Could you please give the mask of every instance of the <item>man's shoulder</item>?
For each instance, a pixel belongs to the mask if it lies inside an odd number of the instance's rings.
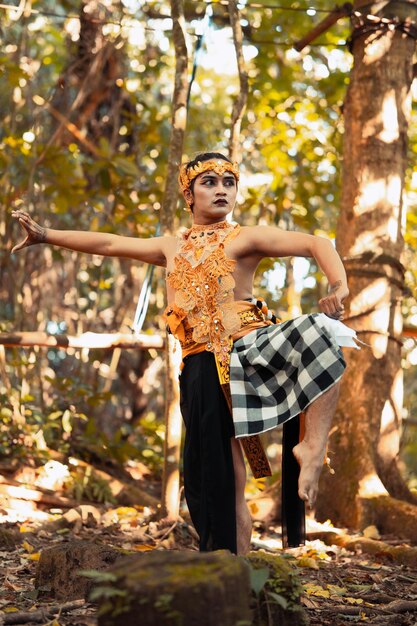
[[[258,225],[251,226],[241,226],[241,236],[250,239],[257,239],[266,235],[275,233],[280,230],[276,226]]]
[[[168,245],[175,244],[178,240],[179,237],[180,239],[182,234],[178,233],[173,235],[169,234],[164,234],[159,237],[160,240],[162,244]]]

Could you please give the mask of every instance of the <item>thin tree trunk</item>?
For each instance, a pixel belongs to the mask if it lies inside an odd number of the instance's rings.
[[[178,198],[178,170],[181,162],[187,118],[188,70],[188,55],[185,37],[185,27],[182,0],[171,0],[171,12],[173,23],[173,40],[176,58],[175,81],[172,106],[172,126],[168,157],[168,164],[166,182],[162,203],[161,216],[161,226],[164,234],[172,234],[174,226],[174,221]]]
[[[232,113],[232,119],[229,146],[229,156],[233,161],[240,160],[238,157],[240,145],[241,122],[246,108],[248,93],[248,75],[245,67],[245,63],[243,55],[242,42],[243,37],[242,32],[242,28],[240,22],[240,16],[236,0],[229,0],[228,7],[230,21],[233,33],[233,37],[236,55],[239,77],[240,91],[234,102]]]
[[[188,56],[185,35],[183,4],[182,0],[171,0],[171,14],[173,22],[173,37],[176,59],[175,82],[172,107],[172,127],[169,151],[167,176],[161,211],[161,224],[164,234],[173,234],[175,213],[178,197],[178,186],[177,182],[178,170],[182,155],[187,116],[188,70]],[[171,335],[167,335],[166,354],[165,423],[165,435],[163,481],[161,501],[161,516],[170,520],[178,519],[180,498],[179,466],[182,422],[179,406],[179,399],[178,380],[180,360],[179,351],[175,352],[175,340]]]
[[[286,273],[284,292],[287,305],[287,310],[290,318],[294,318],[302,314],[301,301],[301,293],[296,290],[294,274],[294,258],[285,259]]]
[[[403,230],[405,220],[404,183],[407,160],[407,131],[411,105],[410,90],[413,74],[414,40],[400,32],[382,28],[376,32],[360,33],[353,41],[354,64],[344,106],[345,123],[342,202],[337,234],[337,246],[347,268],[350,293],[346,322],[357,330],[359,337],[369,345],[360,351],[346,351],[348,368],[343,380],[335,427],[329,445],[329,453],[336,475],[324,474],[322,481],[322,490],[318,500],[317,515],[321,519],[330,517],[334,522],[356,527],[360,524],[359,497],[386,492],[397,498],[416,501],[408,489],[397,467],[402,403],[401,341],[402,327],[401,302],[404,289],[404,269],[401,263],[404,245]],[[355,9],[359,9],[363,2],[355,3]],[[369,5],[363,12],[369,13]]]

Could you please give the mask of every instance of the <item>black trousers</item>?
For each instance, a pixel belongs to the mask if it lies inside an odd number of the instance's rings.
[[[186,429],[184,452],[184,491],[191,518],[200,538],[200,551],[227,549],[236,554],[236,519],[234,470],[231,443],[231,439],[234,435],[233,422],[219,382],[214,355],[206,351],[185,358],[183,371],[180,378],[181,410]]]

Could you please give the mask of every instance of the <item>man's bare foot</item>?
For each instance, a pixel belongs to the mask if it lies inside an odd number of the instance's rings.
[[[293,448],[293,453],[300,466],[300,472],[298,486],[298,492],[300,499],[306,501],[311,509],[314,506],[317,495],[319,478],[323,467],[324,451],[319,451],[312,449],[309,445],[302,441]]]

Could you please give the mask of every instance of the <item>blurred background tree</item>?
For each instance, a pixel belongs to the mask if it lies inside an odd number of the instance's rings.
[[[20,9],[2,9],[2,29],[0,106],[3,113],[0,141],[1,184],[0,189],[0,322],[2,331],[43,330],[53,333],[130,331],[146,268],[126,260],[90,257],[44,246],[11,256],[10,249],[21,233],[10,217],[12,208],[23,207],[45,224],[58,228],[90,229],[148,238],[156,233],[167,171],[175,64],[169,2],[45,0]],[[316,0],[314,9],[294,1],[273,9],[271,2],[241,3],[240,8],[250,92],[241,132],[242,181],[236,219],[246,225],[261,223],[334,237],[340,204],[343,103],[352,63],[346,44],[350,21],[342,20],[300,54],[292,47],[328,10],[328,2]],[[122,351],[118,358],[104,350],[8,349],[0,353],[2,376],[0,454],[19,461],[48,457],[50,449],[103,463],[125,464],[131,458],[143,460],[154,472],[160,472],[163,446],[163,359],[156,351]],[[227,5],[223,2],[185,1],[184,5],[188,48],[192,58],[209,5],[211,12],[190,97],[184,158],[206,149],[228,149],[233,101],[240,90]],[[262,262],[255,287],[283,315],[317,310],[317,301],[327,287],[315,264],[298,259]],[[411,119],[408,180],[407,281],[410,296],[403,299],[405,326],[417,326],[417,307],[412,295],[416,280],[417,206],[416,129],[415,116]],[[416,407],[415,368],[417,361],[415,337],[405,339],[403,354],[406,386],[403,439],[404,477],[416,481]],[[149,334],[163,330],[157,314],[163,307],[163,272],[154,273],[151,300],[144,328]],[[188,219],[178,202],[177,226],[188,225]]]

